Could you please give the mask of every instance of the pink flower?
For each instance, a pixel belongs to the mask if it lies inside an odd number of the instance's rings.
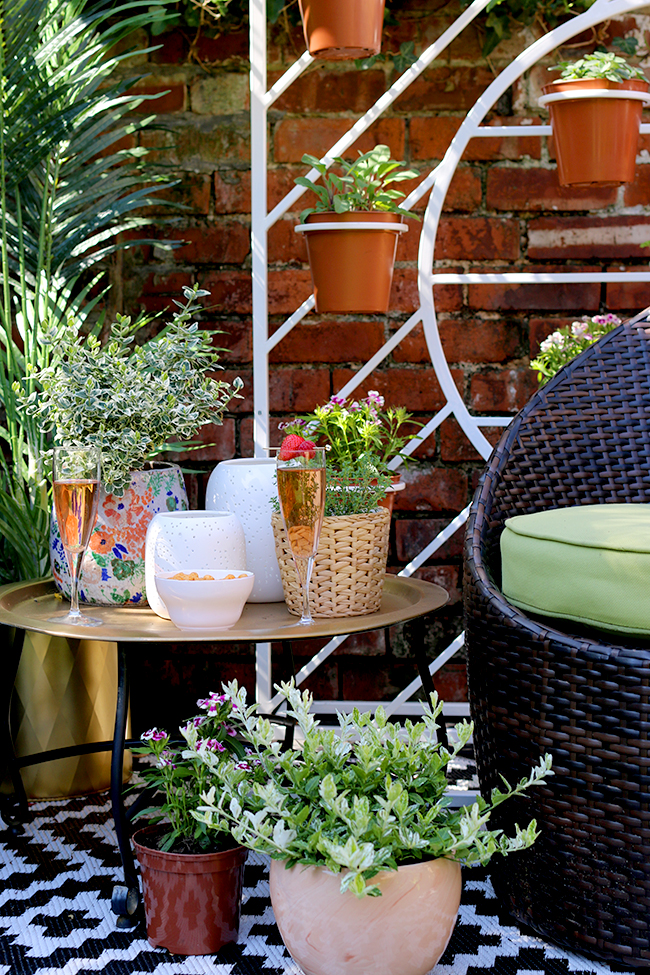
[[[168,734],[165,732],[156,728],[152,728],[141,735],[141,740],[146,741],[162,741],[168,738]]]

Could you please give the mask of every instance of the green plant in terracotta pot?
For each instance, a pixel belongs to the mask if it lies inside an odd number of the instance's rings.
[[[457,741],[449,750],[438,742],[436,728],[442,705],[434,695],[417,722],[406,721],[403,728],[389,721],[380,706],[374,714],[358,712],[338,716],[338,730],[321,728],[310,712],[312,698],[291,684],[279,684],[304,743],[301,749],[281,752],[268,722],[258,717],[256,706],[246,707],[245,693],[232,684],[223,686],[228,696],[237,701],[238,729],[251,750],[245,762],[221,760],[204,748],[189,748],[210,770],[210,786],[194,816],[209,829],[229,829],[240,844],[271,857],[271,901],[282,938],[299,966],[313,975],[424,975],[439,960],[453,929],[461,896],[461,865],[486,865],[493,856],[505,856],[530,848],[537,836],[535,820],[514,827],[510,836],[489,823],[496,807],[552,776],[551,755],[544,755],[526,778],[512,787],[506,781],[487,799],[480,797],[471,805],[454,809],[447,794],[446,767],[469,741],[473,724],[464,721],[455,727]]]
[[[156,512],[187,508],[187,495],[179,466],[151,459],[170,448],[171,441],[189,441],[204,423],[221,423],[226,407],[241,387],[241,379],[231,385],[208,375],[216,369],[219,356],[213,345],[213,332],[202,329],[192,319],[199,308],[196,299],[209,293],[194,287],[184,289],[185,303],[179,303],[171,321],[153,338],[139,345],[134,340],[147,322],[118,315],[104,344],[92,333],[82,340],[78,321],[71,316],[63,332],[43,328],[42,342],[56,342],[51,364],[34,375],[41,391],[31,392],[24,404],[25,412],[37,416],[44,427],[53,430],[56,441],[63,444],[97,443],[102,451],[102,479],[98,517],[82,567],[80,601],[109,605],[144,602],[144,548],[147,526]],[[51,551],[53,573],[57,586],[66,593],[69,580],[56,520],[52,518]]]
[[[165,947],[175,954],[214,954],[225,944],[237,940],[246,849],[233,839],[231,829],[213,830],[192,815],[201,805],[201,796],[210,786],[213,763],[206,764],[202,757],[208,750],[216,762],[227,759],[249,770],[245,743],[237,737],[239,696],[212,693],[197,702],[201,712],[179,728],[180,736],[174,739],[165,731],[154,728],[142,734],[143,746],[133,750],[141,756],[150,756],[153,761],[139,772],[139,777],[160,801],[159,805],[140,810],[135,817],[145,817],[149,823],[134,833],[134,845],[141,869],[148,940],[152,945]],[[185,916],[179,906],[192,904],[192,916]]]
[[[398,235],[408,229],[402,218],[413,215],[398,204],[406,195],[393,184],[419,177],[417,171],[400,168],[402,164],[391,158],[389,146],[379,145],[352,161],[337,157],[326,162],[306,153],[301,159],[321,176],[318,183],[308,177],[296,177],[296,184],[312,191],[317,197],[315,205],[303,211],[296,231],[305,234],[317,312],[384,312],[388,310]],[[340,172],[328,170],[332,162]]]
[[[561,78],[543,87],[543,95],[539,100],[540,106],[549,107],[557,158],[560,185],[618,185],[634,180],[642,106],[650,100],[648,93],[650,87],[643,71],[638,67],[631,65],[624,56],[612,52],[596,51],[572,62],[564,62],[548,70],[561,70]]]

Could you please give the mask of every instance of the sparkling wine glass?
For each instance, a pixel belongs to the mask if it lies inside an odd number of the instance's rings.
[[[97,516],[100,478],[100,449],[95,445],[80,447],[54,447],[53,474],[53,490],[54,506],[60,535],[71,575],[71,603],[69,611],[50,618],[49,622],[61,623],[67,625],[94,626],[102,625],[102,620],[81,613],[78,604],[78,589],[81,566]]]
[[[283,450],[277,456],[277,484],[280,507],[302,593],[302,613],[299,623],[304,624],[313,624],[309,603],[309,586],[323,520],[325,499],[325,447],[311,447],[303,450]]]

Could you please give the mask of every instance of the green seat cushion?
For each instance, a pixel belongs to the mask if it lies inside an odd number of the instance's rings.
[[[650,636],[650,504],[604,504],[560,508],[509,518],[501,535],[502,591],[509,602],[532,613],[575,621],[610,631]]]

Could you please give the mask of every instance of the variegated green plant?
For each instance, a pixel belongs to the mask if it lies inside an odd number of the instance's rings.
[[[550,754],[545,755],[517,785],[494,789],[489,802],[480,797],[471,805],[454,810],[447,795],[446,765],[468,744],[473,725],[465,721],[456,725],[457,741],[449,750],[438,742],[435,731],[442,706],[435,695],[418,723],[406,722],[403,729],[388,720],[381,706],[373,715],[356,710],[350,715],[340,715],[338,730],[321,728],[310,712],[312,698],[308,692],[301,694],[293,684],[279,684],[305,741],[302,750],[281,751],[268,721],[257,716],[255,705],[247,708],[245,691],[233,683],[222,686],[227,697],[235,702],[236,728],[249,748],[247,760],[226,760],[207,749],[198,730],[189,722],[184,733],[188,746],[183,755],[201,759],[210,771],[211,785],[194,817],[209,828],[231,833],[240,844],[291,864],[314,864],[342,874],[341,891],[351,890],[357,897],[381,893],[373,879],[380,871],[394,869],[406,861],[446,857],[471,865],[486,864],[495,853],[503,855],[529,847],[538,835],[534,820],[510,836],[488,826],[493,808],[552,775]]]
[[[243,384],[239,378],[231,385],[207,375],[218,368],[219,355],[213,344],[214,331],[202,329],[192,319],[199,307],[195,299],[210,293],[196,288],[184,288],[185,303],[176,302],[179,308],[172,320],[157,336],[138,346],[134,340],[145,323],[119,315],[111,325],[108,342],[103,345],[94,334],[81,338],[79,321],[71,315],[64,329],[42,326],[42,342],[56,345],[55,362],[32,376],[42,391],[32,391],[23,404],[27,416],[36,416],[42,428],[53,430],[57,442],[66,445],[98,444],[102,451],[102,479],[107,489],[121,495],[129,485],[131,472],[142,468],[146,461],[169,447],[170,441],[189,441],[204,423],[220,424],[227,405]]]

